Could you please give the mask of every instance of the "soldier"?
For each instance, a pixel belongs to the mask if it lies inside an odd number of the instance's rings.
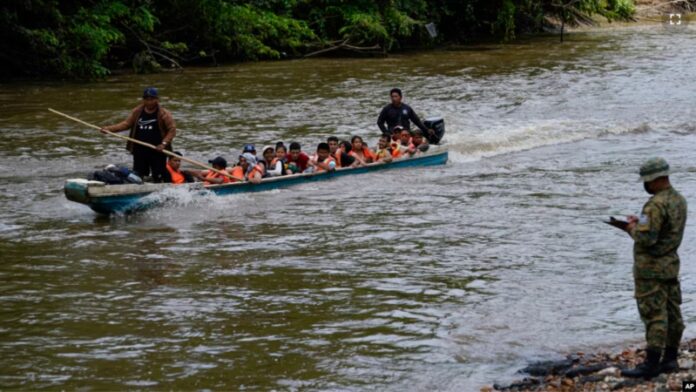
[[[679,345],[684,327],[680,310],[681,298],[680,284],[678,280],[680,261],[677,250],[682,241],[687,215],[687,203],[683,196],[670,185],[669,175],[670,167],[664,159],[654,158],[644,163],[640,168],[640,177],[646,191],[653,195],[644,206],[640,217],[629,216],[626,230],[634,240],[634,264],[635,296],[640,316],[646,328],[647,357],[644,362],[633,369],[621,371],[623,376],[649,379],[663,373],[673,372],[678,369],[677,357]],[[664,355],[660,361],[664,348]]]

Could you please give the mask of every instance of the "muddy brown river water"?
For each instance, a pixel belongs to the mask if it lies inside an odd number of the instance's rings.
[[[506,45],[394,55],[384,59],[323,59],[245,64],[167,74],[114,76],[101,83],[27,82],[0,85],[0,389],[163,390],[311,390],[474,391],[488,383],[509,381],[527,360],[557,358],[570,351],[640,342],[643,332],[632,297],[631,240],[600,222],[604,217],[638,212],[646,198],[635,172],[642,161],[657,154],[666,157],[674,167],[673,182],[693,206],[696,201],[696,36],[693,30],[668,30],[659,25],[639,25],[575,33],[561,46],[555,37],[540,37]],[[201,161],[221,154],[231,160],[245,142],[301,141],[307,147],[328,136],[360,134],[375,144],[376,117],[392,85],[404,88],[406,100],[422,115],[445,117],[450,160],[446,166],[368,174],[251,195],[199,198],[185,192],[172,192],[173,204],[134,215],[105,217],[63,198],[62,182],[112,163],[130,163],[121,143],[48,113],[48,106],[101,125],[123,119],[146,85],[159,86],[163,104],[173,111],[181,131],[175,148]],[[689,223],[681,252],[686,336],[696,333],[696,232]]]

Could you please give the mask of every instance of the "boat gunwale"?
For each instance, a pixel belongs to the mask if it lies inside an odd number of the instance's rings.
[[[313,178],[321,176],[331,176],[339,173],[342,175],[355,170],[368,170],[380,167],[387,167],[399,163],[419,160],[448,153],[448,149],[444,147],[440,147],[423,154],[387,162],[378,162],[372,163],[362,166],[341,168],[334,171],[326,171],[310,173],[299,173],[295,174],[262,179],[260,183],[254,183],[247,181],[223,184],[204,185],[202,182],[184,184],[191,190],[209,190],[214,192],[220,190],[230,188],[268,184],[280,182],[289,182],[293,180],[305,178]],[[109,197],[146,195],[176,186],[176,184],[167,183],[157,184],[118,184],[110,185],[106,184],[92,185],[87,185],[87,193],[90,198],[105,198]]]

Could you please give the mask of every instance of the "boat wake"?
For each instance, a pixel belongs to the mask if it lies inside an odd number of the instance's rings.
[[[209,207],[220,207],[215,204],[223,204],[219,196],[204,188],[190,188],[186,186],[172,186],[157,192],[152,193],[146,196],[141,200],[141,204],[148,207],[171,206],[200,208]],[[231,199],[225,199],[226,203]]]
[[[141,201],[144,210],[137,214],[150,219],[154,218],[160,221],[174,223],[184,221],[189,224],[219,218],[226,219],[238,215],[239,208],[249,206],[252,195],[243,193],[226,195],[219,195],[205,189],[194,189],[182,186],[168,188],[145,196]],[[281,192],[277,189],[263,192],[272,195]]]
[[[451,161],[456,163],[469,162],[485,158],[547,146],[574,142],[591,139],[638,133],[650,132],[652,128],[647,124],[640,124],[636,126],[620,126],[608,127],[604,125],[590,125],[585,122],[565,121],[548,121],[541,120],[522,126],[504,123],[493,125],[484,130],[450,127],[459,131],[448,134],[445,143],[449,148]]]

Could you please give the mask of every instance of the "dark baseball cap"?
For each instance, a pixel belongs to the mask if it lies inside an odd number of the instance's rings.
[[[213,165],[224,167],[228,166],[227,165],[227,161],[222,157],[218,156],[212,160],[209,160],[208,162]]]
[[[250,152],[256,152],[254,144],[245,144],[243,148],[243,153]]]
[[[154,87],[148,87],[144,90],[143,94],[143,98],[147,98],[150,97],[154,98],[158,98],[158,90]]]

